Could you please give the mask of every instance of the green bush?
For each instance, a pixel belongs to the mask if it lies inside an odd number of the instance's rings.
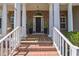
[[[79,47],[79,32],[64,32],[64,35],[68,38],[71,43]]]

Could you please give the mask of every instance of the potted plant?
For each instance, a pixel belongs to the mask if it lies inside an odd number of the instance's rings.
[[[29,24],[29,33],[32,34],[33,30],[33,25],[31,21]]]
[[[44,33],[46,33],[47,35],[48,31],[48,23],[46,21],[44,24]]]

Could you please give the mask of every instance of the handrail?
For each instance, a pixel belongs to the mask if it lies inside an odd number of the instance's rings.
[[[64,39],[69,45],[75,48],[79,49],[79,47],[76,46],[71,43],[60,31],[55,27],[54,28]]]
[[[7,55],[5,56],[13,55],[14,50],[19,46],[21,40],[20,39],[20,27],[19,26],[17,27],[5,36],[0,40],[0,55],[4,56]]]
[[[14,32],[19,28],[19,26],[17,27],[12,31],[5,36],[0,40],[0,43],[3,41]]]
[[[63,55],[66,56],[64,55],[69,56],[79,56],[79,47],[76,46],[71,43],[59,30],[55,27],[53,27],[53,41],[56,48],[59,54],[59,55]]]

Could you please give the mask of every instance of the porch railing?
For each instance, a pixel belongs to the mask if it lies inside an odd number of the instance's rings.
[[[20,31],[20,27],[16,27],[16,28],[4,37],[1,39],[0,40],[0,55],[3,56],[8,56],[12,55],[13,51],[17,48],[15,47],[18,47],[20,43],[20,35],[19,37]]]
[[[63,56],[79,56],[79,47],[73,45],[61,32],[55,27],[53,27],[53,38],[54,44],[59,54]]]

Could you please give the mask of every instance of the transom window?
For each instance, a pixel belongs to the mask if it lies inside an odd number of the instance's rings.
[[[66,16],[61,16],[60,19],[60,26],[61,30],[66,30]]]

